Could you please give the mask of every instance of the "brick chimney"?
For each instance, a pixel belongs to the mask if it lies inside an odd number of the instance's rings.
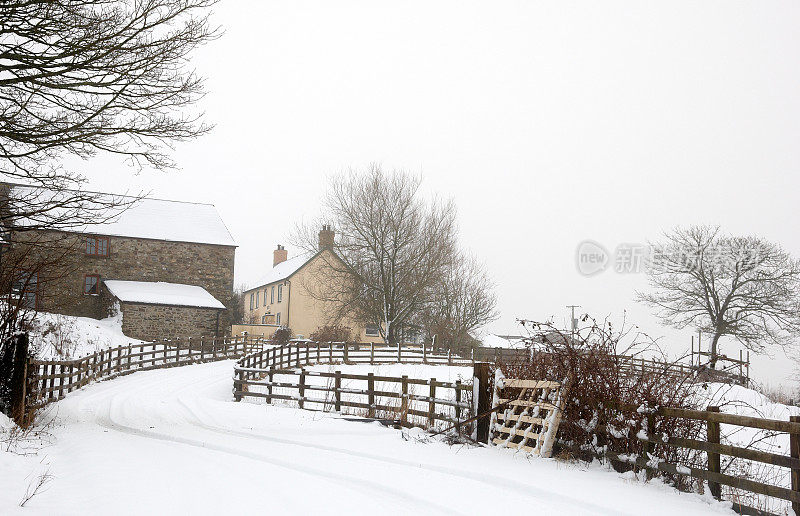
[[[287,260],[288,256],[287,251],[282,245],[278,244],[277,249],[273,251],[273,267]]]
[[[323,225],[322,229],[319,233],[319,250],[328,249],[333,249],[334,245],[334,236],[335,234],[330,225]]]

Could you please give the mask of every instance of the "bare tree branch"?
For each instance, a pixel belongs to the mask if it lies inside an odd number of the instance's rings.
[[[748,349],[758,353],[764,353],[768,346],[788,347],[800,327],[800,263],[778,246],[757,237],[738,237],[721,235],[718,227],[695,226],[687,229],[680,228],[665,236],[665,241],[656,245],[653,266],[650,270],[651,293],[638,293],[639,300],[655,308],[659,317],[667,324],[677,328],[695,327],[712,335],[711,354],[712,367],[717,363],[719,339],[728,335]]]

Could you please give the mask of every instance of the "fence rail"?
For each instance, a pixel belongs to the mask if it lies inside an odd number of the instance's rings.
[[[749,384],[749,367],[746,374],[740,369],[738,373],[735,369],[716,370],[700,365],[690,364],[674,361],[649,359],[640,356],[622,355],[614,355],[617,365],[622,372],[629,374],[641,375],[652,374],[669,375],[679,378],[694,378],[701,381],[712,381],[724,383],[733,383],[746,386]],[[530,360],[531,352],[528,348],[497,348],[479,347],[471,350],[469,357],[474,361],[483,361],[497,363],[512,363]]]
[[[285,345],[262,349],[239,359],[234,369],[234,398],[239,401],[246,397],[259,398],[271,403],[275,400],[290,401],[305,409],[345,412],[349,409],[357,409],[367,417],[387,417],[408,424],[433,428],[439,423],[459,424],[472,415],[472,383],[426,379],[368,374],[347,374],[340,370],[328,371],[306,370],[307,366],[349,364],[387,364],[394,363],[463,366],[473,367],[473,360],[417,345],[394,346],[373,343],[357,344],[305,342],[292,342]]]
[[[687,476],[706,481],[712,495],[718,499],[722,497],[722,486],[791,502],[794,513],[800,515],[800,431],[800,417],[794,415],[787,421],[720,413],[718,407],[708,407],[706,411],[664,407],[646,410],[647,431],[626,438],[644,443],[641,455],[631,455],[610,451],[607,447],[598,455],[647,470]],[[731,425],[735,434],[737,427],[788,435],[790,443],[789,455],[773,453],[752,448],[721,443],[721,425]],[[729,475],[721,465],[721,456],[732,457],[726,468],[737,466],[733,462],[766,464],[785,469],[786,475],[778,475],[772,478],[791,478],[790,482],[782,486],[750,479],[743,475]],[[706,440],[676,436],[656,435],[657,417],[691,420],[705,422]],[[665,446],[706,453],[705,465],[669,463],[659,458],[658,448]],[[745,504],[739,496],[734,500],[734,509],[743,514],[772,514],[762,509],[757,509]],[[591,432],[601,434],[607,440],[613,437],[619,439],[619,432],[599,423]],[[642,413],[642,408],[631,405],[620,405],[615,408],[622,414]],[[586,426],[574,421],[564,422],[585,430]],[[569,443],[560,443],[570,449]]]
[[[263,339],[244,336],[203,339],[166,340],[148,343],[133,344],[100,350],[90,355],[72,360],[48,360],[32,359],[27,362],[26,401],[27,410],[38,408],[62,398],[68,393],[94,381],[111,378],[133,372],[241,357],[252,350],[263,348],[264,343]]]

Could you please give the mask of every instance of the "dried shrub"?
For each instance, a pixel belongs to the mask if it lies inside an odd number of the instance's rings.
[[[293,333],[291,329],[285,326],[276,330],[272,335],[271,339],[275,344],[280,345],[287,344],[292,337]]]
[[[321,327],[320,327],[311,334],[310,338],[312,341],[325,343],[336,342],[351,342],[352,333],[351,328],[338,325],[326,325]]]
[[[608,321],[600,323],[584,316],[586,326],[573,332],[562,332],[549,323],[521,321],[528,330],[527,352],[514,359],[499,360],[497,365],[506,377],[563,381],[573,378],[559,433],[559,446],[554,452],[566,449],[586,460],[603,456],[606,451],[622,455],[622,460],[612,460],[612,466],[619,471],[634,469],[633,460],[643,455],[645,443],[636,436],[661,440],[673,436],[688,438],[701,438],[704,426],[699,421],[652,416],[653,409],[662,406],[693,409],[699,409],[693,395],[691,377],[682,376],[667,362],[654,341],[645,335],[622,328],[616,331]],[[695,452],[654,442],[650,457],[676,464],[693,465],[704,464],[704,457]],[[680,488],[688,489],[691,480],[687,477],[663,473],[664,477]],[[642,356],[658,357],[659,361],[647,361],[642,370]]]

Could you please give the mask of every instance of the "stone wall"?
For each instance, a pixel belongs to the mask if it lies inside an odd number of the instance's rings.
[[[83,295],[84,276],[90,274],[98,274],[101,280],[109,279],[139,281],[160,281],[201,286],[222,303],[228,305],[232,298],[235,247],[225,246],[119,237],[109,237],[109,253],[106,257],[91,256],[84,254],[84,235],[69,235],[68,240],[72,240],[72,248],[58,267],[62,272],[48,281],[43,277],[39,309],[71,315],[102,318],[107,316],[108,300],[101,295]],[[227,310],[221,316],[220,328],[229,328],[229,314]]]
[[[121,303],[121,307],[123,320],[122,329],[125,336],[147,341],[178,338],[183,339],[189,338],[198,339],[202,336],[208,338],[217,335],[217,315],[221,316],[223,311],[215,309],[132,303]],[[219,335],[224,335],[225,329],[220,321]]]

